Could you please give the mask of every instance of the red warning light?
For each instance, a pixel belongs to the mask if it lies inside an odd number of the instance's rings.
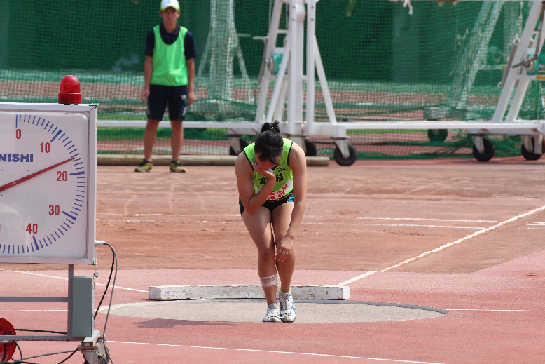
[[[60,87],[60,91],[58,95],[58,103],[63,104],[81,104],[82,100],[81,97],[79,80],[73,75],[67,75],[61,80]]]

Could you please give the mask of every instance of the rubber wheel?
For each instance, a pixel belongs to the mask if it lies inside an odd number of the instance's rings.
[[[16,348],[16,342],[9,342],[0,344],[0,361],[5,362],[9,361],[12,357],[15,352]],[[3,318],[0,318],[0,335],[16,335],[15,330],[10,322]]]
[[[317,156],[318,153],[317,148],[315,143],[310,141],[307,139],[304,140],[305,146],[305,155],[308,156]]]
[[[493,157],[495,153],[495,149],[491,141],[483,137],[484,152],[481,154],[477,149],[474,144],[473,147],[473,154],[475,158],[479,161],[484,162],[490,161],[492,157]]]
[[[427,134],[428,137],[430,141],[435,142],[441,142],[445,141],[448,135],[448,130],[446,129],[428,129]]]
[[[521,153],[526,160],[531,161],[535,161],[540,159],[541,158],[541,154],[536,154],[530,151],[528,151],[523,143],[521,147]],[[532,146],[535,142],[535,138],[532,137]]]
[[[357,150],[350,144],[348,144],[349,151],[350,153],[349,157],[345,159],[343,155],[338,147],[334,150],[333,156],[335,161],[341,166],[349,166],[353,164],[357,159]]]
[[[240,140],[240,145],[241,149],[245,149],[244,148],[249,145],[248,144],[245,140],[241,139]],[[229,154],[232,156],[236,156],[237,155],[234,150],[232,146],[231,146],[229,150]]]

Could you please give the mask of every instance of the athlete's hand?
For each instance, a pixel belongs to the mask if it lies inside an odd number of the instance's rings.
[[[189,90],[188,92],[188,96],[187,105],[185,106],[189,106],[193,104],[195,100],[195,94],[193,90]]]
[[[150,91],[149,88],[143,88],[140,95],[140,100],[145,103],[146,103],[147,100],[149,96]]]
[[[268,169],[266,170],[262,168],[255,162],[252,164],[253,169],[265,177],[268,181],[272,181],[276,182],[276,175],[275,175],[273,170],[272,169]]]
[[[279,262],[283,262],[291,256],[294,240],[294,238],[290,236],[287,235],[277,244],[276,249],[276,258]]]

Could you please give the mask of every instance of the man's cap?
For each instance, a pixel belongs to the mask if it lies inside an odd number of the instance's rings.
[[[180,8],[178,0],[162,0],[160,6],[160,11],[164,11],[169,7],[171,7],[178,11],[180,10]]]

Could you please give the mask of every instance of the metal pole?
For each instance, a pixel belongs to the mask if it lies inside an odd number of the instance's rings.
[[[307,9],[307,48],[306,71],[306,116],[305,134],[310,134],[311,136],[314,132],[315,106],[315,78],[316,72],[315,55],[316,45],[315,40],[316,18],[316,0],[308,0]]]
[[[73,305],[73,287],[74,269],[74,265],[70,264],[68,268],[68,306],[67,329],[67,336],[72,339],[72,327]]]
[[[288,126],[287,133],[293,136],[296,132],[295,127],[295,122],[302,122],[303,118],[302,88],[303,70],[304,29],[305,13],[305,9],[304,0],[291,0],[289,8],[289,46],[290,52],[289,75],[289,88],[288,117],[287,115]]]
[[[269,30],[265,44],[264,55],[263,60],[270,59],[276,46],[276,40],[278,35],[278,31],[282,10],[283,3],[282,0],[276,0],[275,2]],[[256,115],[256,122],[263,122],[263,118],[265,117],[265,112],[268,94],[270,71],[269,73],[268,67],[263,66],[263,72],[260,85],[260,92],[258,100],[258,105]],[[278,77],[276,81],[278,83]]]
[[[289,58],[292,58],[291,45],[291,38],[288,38],[285,50],[279,70],[277,74],[277,79],[274,87],[273,92],[269,106],[269,108],[266,119],[266,122],[271,122],[275,109],[275,107],[279,101],[284,101],[279,99],[281,93],[283,81],[285,76],[285,72],[288,65],[288,61],[291,65],[294,62]],[[262,93],[268,90],[261,90]],[[289,115],[288,116],[288,122],[290,122]],[[288,105],[288,111],[289,109],[289,103]]]

